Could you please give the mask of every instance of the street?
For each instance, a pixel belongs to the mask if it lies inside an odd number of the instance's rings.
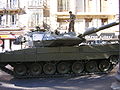
[[[0,71],[0,90],[111,90],[110,85],[111,87],[111,84],[115,81],[115,77],[114,76],[116,73],[118,67],[117,65],[113,71],[112,69],[112,72],[106,75],[90,75],[82,76],[71,78],[37,78],[21,79],[16,79],[2,71]]]

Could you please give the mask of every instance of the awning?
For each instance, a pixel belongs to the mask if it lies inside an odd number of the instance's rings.
[[[10,34],[11,35],[0,35],[0,39],[15,39],[15,36]]]

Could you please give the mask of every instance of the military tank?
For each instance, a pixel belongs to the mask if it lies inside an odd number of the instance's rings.
[[[27,41],[33,42],[32,43],[30,48],[20,49],[21,50],[8,51],[0,53],[0,69],[4,71],[9,74],[13,75],[13,76],[18,78],[43,77],[50,77],[69,76],[74,76],[90,74],[107,73],[111,71],[117,64],[119,59],[119,51],[120,53],[119,47],[119,43],[110,44],[94,45],[82,45],[81,43],[85,41],[85,36],[94,33],[98,32],[98,31],[106,29],[119,24],[119,22],[113,22],[108,24],[97,28],[88,28],[88,30],[82,34],[78,35],[69,34],[57,35],[52,34],[52,33],[37,31],[28,34],[28,38],[31,38],[25,41],[29,42]],[[5,67],[8,65],[12,67],[12,69]],[[44,39],[45,35],[49,35],[46,38],[45,37]]]

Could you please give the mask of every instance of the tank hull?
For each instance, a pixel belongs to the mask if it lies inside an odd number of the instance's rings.
[[[63,61],[76,60],[82,60],[99,59],[107,59],[112,55],[119,55],[119,44],[107,44],[105,45],[84,45],[77,47],[42,47],[34,48],[30,48],[19,50],[13,51],[2,53],[0,53],[0,62],[31,62],[48,61],[58,61],[65,60]]]
[[[1,53],[0,54],[0,68],[4,71],[18,78],[27,77],[44,77],[48,76],[48,77],[52,76],[52,77],[57,75],[59,76],[63,76],[67,74],[68,76],[73,75],[83,75],[87,73],[89,74],[92,73],[105,73],[111,71],[116,64],[118,63],[119,49],[119,44],[106,44],[104,45],[83,45],[74,47],[70,47],[66,46],[67,47],[42,47],[30,48],[19,50],[12,51]],[[6,64],[7,66],[9,64],[12,68],[13,66],[13,70],[6,68]]]

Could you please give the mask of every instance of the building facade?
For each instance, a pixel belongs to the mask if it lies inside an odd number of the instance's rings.
[[[21,23],[20,20],[20,16],[25,13],[24,8],[21,8],[20,5],[19,0],[0,0],[0,34],[7,34],[11,32],[12,31],[17,31],[21,30],[20,23]]]
[[[69,13],[67,12],[71,11],[76,15],[75,26],[75,32],[80,33],[84,32],[86,28],[93,27],[97,27],[108,23],[116,20],[118,15],[119,15],[119,3],[118,5],[119,0],[78,0],[4,0],[0,0],[0,23],[1,27],[17,27],[27,29],[31,29],[37,27],[35,26],[39,26],[42,28],[46,28],[46,29],[50,28],[53,31],[57,29],[61,32],[67,31],[68,30],[69,22],[66,21],[69,19]],[[113,32],[113,29],[111,28],[110,28],[109,32]],[[119,29],[114,27],[114,31],[115,30],[119,31],[117,30]],[[106,32],[108,32],[107,30]]]
[[[20,16],[25,13],[25,12],[24,8],[21,8],[19,0],[0,0],[0,41],[1,39],[0,45],[2,48],[2,50],[12,50],[12,48],[11,48],[13,40],[17,38],[15,38],[16,36],[14,35],[18,35],[22,34],[22,28],[20,24],[21,24],[20,21]]]
[[[119,0],[0,0],[0,38],[3,42],[1,43],[0,44],[4,43],[3,48],[9,43],[10,48],[11,46],[12,40],[15,39],[15,36],[23,34],[26,31],[35,29],[36,26],[39,26],[41,28],[48,29],[52,31],[58,30],[61,32],[68,32],[69,24],[69,22],[67,22],[69,18],[69,11],[71,11],[76,15],[75,26],[75,32],[78,33],[82,33],[87,29],[85,28],[94,27],[98,27],[105,24],[112,22],[117,20],[119,15]],[[114,26],[114,27],[107,29],[97,33],[98,37],[100,35],[109,35],[111,34],[104,34],[107,33],[114,33],[112,37],[114,37],[114,34],[119,34],[119,28],[118,26]],[[92,37],[92,39],[94,39],[93,36],[89,36],[87,37]]]
[[[76,15],[76,19],[75,28],[76,32],[80,32],[78,33],[84,32],[85,29],[91,27],[96,27],[106,24],[110,22],[115,21],[116,17],[119,13],[119,3],[118,5],[119,0],[111,1],[113,0],[54,0],[54,2],[55,6],[51,4],[50,3],[51,7],[51,19],[52,17],[57,18],[53,20],[56,20],[56,25],[57,23],[60,28],[61,26],[61,30],[64,29],[68,29],[68,22],[65,21],[68,19],[69,19],[69,13],[67,12],[71,11]],[[57,9],[55,10],[54,11],[53,13],[52,10],[54,9]],[[56,8],[55,7],[56,5]],[[54,16],[55,15],[57,16]]]

